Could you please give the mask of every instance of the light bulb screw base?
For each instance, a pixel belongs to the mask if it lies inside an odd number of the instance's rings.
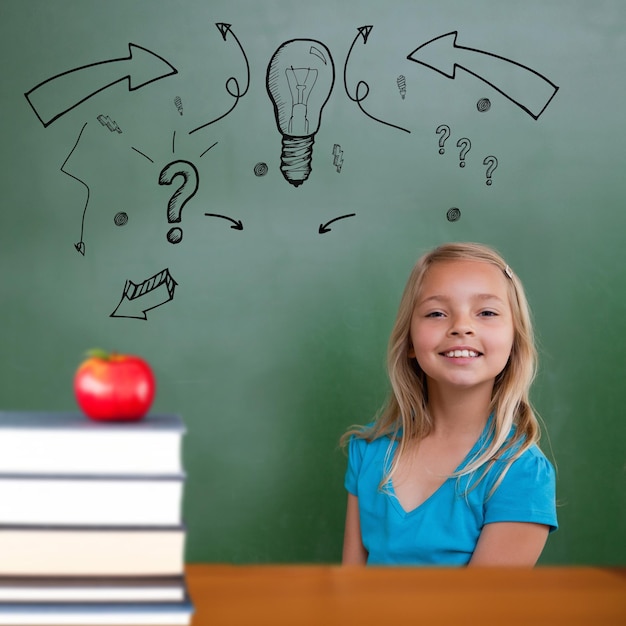
[[[311,169],[312,152],[314,140],[314,135],[302,137],[294,137],[283,134],[282,139],[281,164],[280,169],[285,179],[294,186],[298,186],[308,179]]]

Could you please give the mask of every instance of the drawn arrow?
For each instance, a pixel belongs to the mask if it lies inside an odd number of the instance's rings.
[[[357,34],[352,43],[348,52],[344,65],[344,70],[343,74],[344,80],[344,88],[350,100],[357,103],[358,107],[366,116],[375,121],[399,130],[409,133],[411,132],[408,130],[375,117],[366,111],[361,104],[369,95],[369,86],[366,82],[361,80],[357,84],[354,96],[350,94],[347,82],[347,69],[351,54],[354,47],[359,38],[362,38],[364,46],[366,44],[373,27],[372,25],[357,27]]]
[[[543,112],[559,89],[555,84],[533,69],[511,60],[491,53],[472,48],[456,45],[458,31],[454,31],[433,39],[423,44],[408,55],[407,59],[428,67],[451,79],[456,78],[456,69],[460,68],[489,85],[525,111],[536,120]]]
[[[147,312],[164,304],[173,299],[175,290],[177,284],[169,272],[169,267],[140,283],[136,283],[130,280],[126,281],[121,299],[116,308],[109,317],[123,317],[147,320]]]
[[[327,227],[334,222],[335,222],[339,220],[351,217],[357,215],[354,213],[342,216],[333,219],[329,221],[325,224],[320,224],[320,225],[318,230],[319,234],[323,234],[331,231],[331,229]]]
[[[231,226],[231,229],[242,230],[243,230],[243,223],[239,220],[235,220],[229,217],[221,215],[209,213],[205,213],[205,216],[211,216],[220,218],[225,219],[233,223],[235,225]]]
[[[215,23],[224,41],[226,41],[228,34],[232,35],[236,42],[243,56],[246,66],[247,77],[245,89],[241,91],[238,80],[234,77],[229,77],[225,84],[226,92],[235,99],[233,104],[230,109],[218,117],[191,130],[188,134],[190,135],[220,120],[232,112],[238,103],[239,99],[246,95],[250,84],[250,66],[245,52],[239,40],[231,28],[231,24],[223,23]]]
[[[25,94],[26,99],[45,128],[66,113],[101,91],[128,78],[128,91],[136,90],[160,79],[178,73],[174,67],[160,56],[136,44],[129,43],[129,56],[95,63],[79,67],[54,76],[40,83]]]
[[[82,214],[80,237],[79,242],[75,243],[74,246],[77,251],[84,256],[85,254],[85,244],[83,239],[84,235],[84,230],[86,211],[89,203],[90,195],[90,189],[86,182],[64,169],[71,156],[76,148],[87,125],[87,122],[85,122],[72,149],[61,166],[60,171],[83,185],[87,191],[87,195]]]

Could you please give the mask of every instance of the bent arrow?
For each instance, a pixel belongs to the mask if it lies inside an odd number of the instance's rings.
[[[233,223],[235,225],[231,226],[231,229],[242,230],[243,230],[243,224],[241,220],[235,220],[229,217],[221,215],[209,213],[205,213],[205,216],[211,216],[220,218],[225,219]]]
[[[348,214],[343,216],[337,217],[331,220],[324,224],[320,224],[318,231],[319,234],[323,234],[327,232],[329,232],[333,229],[328,228],[329,225],[339,220],[351,217],[356,215],[356,213],[351,213],[353,214]]]
[[[26,99],[45,128],[66,113],[101,91],[128,78],[128,91],[136,90],[160,79],[178,73],[176,69],[160,56],[136,44],[129,43],[129,56],[90,64],[73,69],[54,76],[40,83],[25,94]]]
[[[121,299],[116,308],[108,317],[123,317],[147,320],[147,312],[164,304],[173,299],[175,290],[177,284],[169,272],[169,267],[140,283],[136,283],[130,280],[126,281]]]
[[[433,39],[420,46],[408,55],[407,59],[434,70],[451,79],[456,78],[456,68],[460,68],[489,85],[525,111],[536,120],[543,112],[559,89],[555,84],[539,73],[532,69],[509,59],[487,52],[472,48],[456,45],[458,31],[454,31]]]

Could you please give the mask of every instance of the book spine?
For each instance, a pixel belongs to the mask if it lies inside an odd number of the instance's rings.
[[[0,524],[11,525],[56,525],[145,526],[149,525],[172,526],[181,524],[181,514],[184,480],[184,475],[146,477],[128,476],[115,477],[107,476],[64,476],[44,475],[36,476],[0,475]]]
[[[182,575],[184,568],[185,527],[126,527],[120,528],[78,527],[21,527],[1,526],[0,531],[0,576],[117,576]]]

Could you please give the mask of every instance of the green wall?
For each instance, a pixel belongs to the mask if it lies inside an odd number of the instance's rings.
[[[560,564],[626,564],[623,400],[626,324],[626,228],[624,158],[626,82],[626,5],[621,0],[500,2],[484,0],[296,1],[1,0],[0,159],[3,185],[0,234],[2,351],[0,385],[2,409],[73,409],[72,375],[86,349],[96,346],[144,355],[152,364],[159,382],[155,411],[181,413],[188,427],[183,456],[188,475],[184,511],[188,527],[187,560],[239,562],[337,562],[340,556],[345,498],[342,479],[346,461],[336,442],[349,423],[369,421],[386,394],[384,351],[400,294],[413,261],[426,249],[446,240],[478,240],[498,247],[525,283],[532,304],[541,347],[541,368],[533,398],[548,428],[543,446],[557,463],[560,530],[551,537],[541,562]],[[281,174],[281,136],[267,91],[268,63],[284,42],[313,39],[292,52],[296,68],[312,46],[319,87],[334,66],[334,84],[314,138],[310,177],[296,187]],[[198,191],[179,212],[180,224],[168,223],[167,207],[178,185],[159,185],[159,172],[174,161],[190,161],[187,191],[197,170]],[[172,277],[142,299],[129,299],[134,285],[167,270]],[[456,30],[456,49],[440,40],[415,53],[423,64],[407,58],[424,43]],[[452,80],[426,64],[463,64]],[[125,60],[131,43],[150,51],[132,62]],[[173,245],[165,236],[175,225],[183,229],[183,240]],[[451,129],[439,155],[440,124]],[[488,155],[499,160],[487,186]],[[462,137],[472,141],[461,168]],[[127,73],[144,86],[128,90]],[[446,218],[451,207],[460,210],[460,220]],[[403,99],[397,80],[402,76],[407,89]],[[491,101],[489,110],[478,110],[482,98]]]

